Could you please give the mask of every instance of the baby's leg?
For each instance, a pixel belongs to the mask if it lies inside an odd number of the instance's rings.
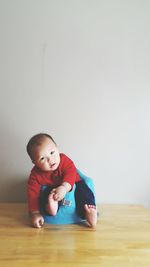
[[[87,184],[82,180],[77,183],[76,184],[76,188],[75,195],[77,212],[80,217],[87,220],[88,223],[90,227],[95,227],[97,223],[97,214],[96,203],[94,194]]]
[[[91,226],[93,228],[96,226],[97,222],[97,210],[95,205],[89,205],[85,204],[84,206],[85,210],[85,217],[90,227]]]
[[[58,208],[58,201],[54,200],[54,193],[50,193],[48,197],[48,202],[46,206],[46,210],[48,213],[49,214],[52,216],[55,216],[57,214]]]

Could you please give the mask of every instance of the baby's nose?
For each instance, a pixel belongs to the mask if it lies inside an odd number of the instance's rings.
[[[51,164],[53,164],[53,158],[48,158],[48,162]]]

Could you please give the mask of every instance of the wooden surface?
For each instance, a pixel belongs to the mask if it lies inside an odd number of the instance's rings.
[[[94,267],[100,266],[101,267],[150,267],[150,211],[141,206],[127,205],[103,205],[99,207],[100,217],[96,230],[93,230],[82,225],[46,225],[41,229],[37,229],[30,227],[27,213],[26,204],[4,204],[0,204],[0,267],[29,267],[62,266],[67,267],[71,266]]]

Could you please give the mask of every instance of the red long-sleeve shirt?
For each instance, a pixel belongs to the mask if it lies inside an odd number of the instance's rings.
[[[72,188],[74,184],[74,183],[80,181],[80,177],[72,160],[69,158],[64,154],[60,153],[60,162],[59,166],[54,172],[46,171],[45,172],[34,166],[29,177],[28,182],[28,186],[27,190],[28,196],[28,204],[29,212],[38,211],[39,209],[39,202],[41,186],[44,185],[55,185],[56,187],[62,184],[62,182],[66,182],[70,184]]]

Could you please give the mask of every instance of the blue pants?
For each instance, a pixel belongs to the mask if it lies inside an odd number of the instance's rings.
[[[82,179],[81,181],[80,181],[76,183],[75,196],[76,205],[76,209],[78,216],[84,219],[85,217],[85,212],[84,205],[86,204],[90,205],[94,205],[94,206],[96,205],[94,193],[92,191],[88,186]]]

